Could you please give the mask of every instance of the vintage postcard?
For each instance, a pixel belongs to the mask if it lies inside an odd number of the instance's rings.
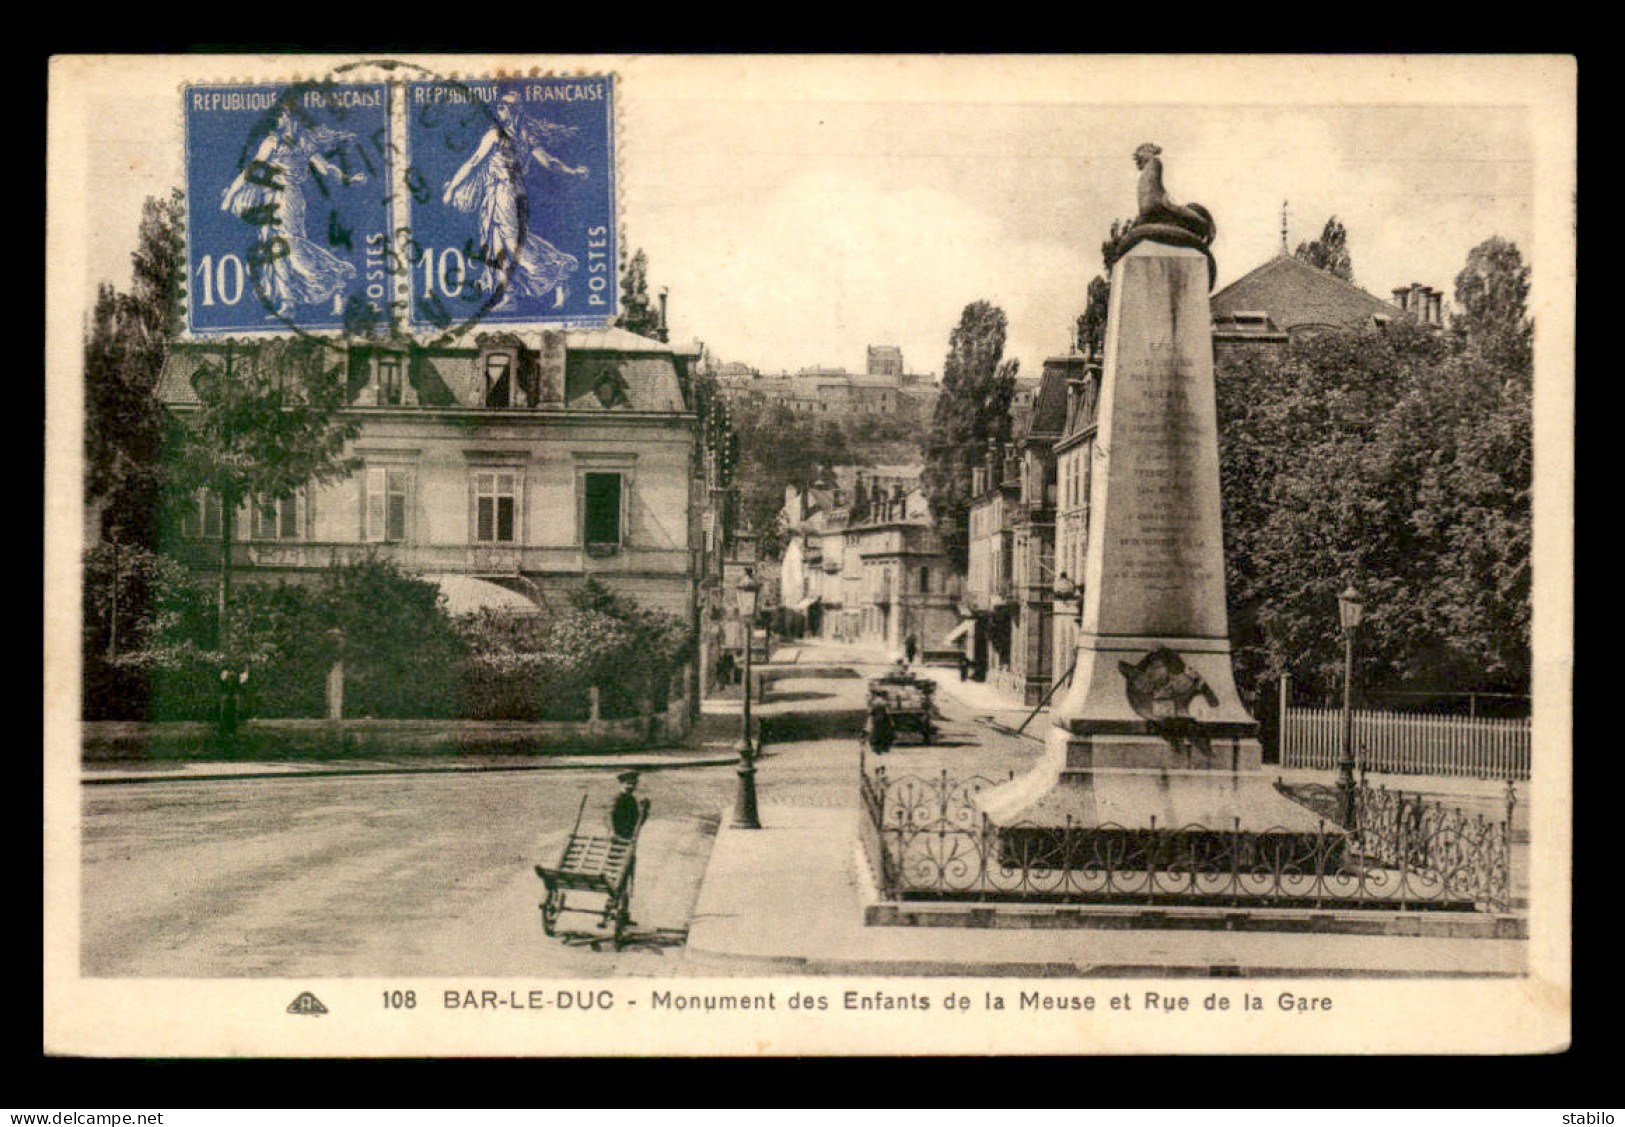
[[[308,56],[56,57],[48,89],[45,1052],[100,1057],[1321,1053],[1554,1053],[1569,1045],[1576,61],[1562,57]]]

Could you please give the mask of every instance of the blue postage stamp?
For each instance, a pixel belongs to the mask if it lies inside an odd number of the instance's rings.
[[[615,316],[617,310],[613,77],[595,76],[420,81],[405,83],[410,224],[395,248],[410,276],[410,321],[414,328],[448,330],[470,322],[603,324]]]
[[[195,86],[184,89],[186,134],[188,327],[195,334],[300,330],[341,330],[365,335],[389,324],[392,279],[388,263],[392,181],[389,88],[384,83]]]

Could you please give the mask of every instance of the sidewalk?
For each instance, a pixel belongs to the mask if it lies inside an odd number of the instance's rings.
[[[860,878],[856,810],[763,805],[760,830],[732,829],[725,814],[690,925],[686,955],[696,969],[768,975],[796,972],[863,975],[1152,976],[1255,976],[1374,977],[1518,975],[1523,971],[1526,945],[1520,940],[1400,937],[1227,931],[1051,929],[864,926],[866,877]]]

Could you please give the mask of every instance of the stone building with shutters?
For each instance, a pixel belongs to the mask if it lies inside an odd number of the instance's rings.
[[[879,647],[889,655],[902,652],[911,637],[919,655],[945,650],[944,639],[956,625],[961,585],[934,530],[928,501],[905,467],[878,467],[906,472],[873,474],[871,470],[836,466],[832,481],[820,482],[804,492],[788,488],[782,514],[788,542],[780,564],[779,587],[784,606],[804,615],[808,633],[828,639]]]
[[[427,578],[457,577],[460,592],[489,585],[493,605],[508,605],[516,592],[541,608],[591,577],[645,606],[694,621],[697,584],[705,566],[702,538],[706,485],[700,435],[689,379],[693,353],[617,329],[598,331],[497,332],[479,335],[468,346],[349,346],[346,360],[349,412],[361,425],[347,452],[362,461],[351,477],[283,500],[249,503],[236,523],[235,574],[247,581],[309,578],[334,563],[373,552]],[[237,365],[255,363],[253,345],[209,341],[173,345],[161,376],[160,396],[171,409],[182,412],[198,400],[191,381],[206,367],[221,371],[229,348]],[[167,552],[202,571],[217,567],[221,519],[219,499],[205,491],[175,525]]]
[[[964,605],[974,624],[961,634],[974,668],[1014,702],[1034,706],[1046,697],[1058,672],[1065,673],[1070,664],[1057,661],[1052,591],[1058,574],[1057,525],[1061,479],[1057,450],[1066,430],[1078,386],[1085,382],[1093,365],[1081,355],[1049,357],[1035,387],[1012,404],[1012,440],[1008,448],[990,444],[982,464],[973,468]]]

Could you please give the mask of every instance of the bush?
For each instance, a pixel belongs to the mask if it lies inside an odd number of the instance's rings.
[[[464,669],[463,715],[480,718],[581,720],[587,718],[589,690],[596,684],[600,691],[600,716],[606,720],[640,716],[650,704],[657,712],[666,706],[670,682],[691,649],[687,627],[676,617],[646,610],[590,580],[570,598],[570,606],[543,616],[521,616],[485,611],[463,617],[458,624],[470,655]]]
[[[408,576],[388,561],[368,560],[329,569],[317,585],[244,583],[234,593],[230,614],[232,645],[228,652],[215,648],[211,589],[178,573],[168,573],[157,586],[150,611],[140,630],[143,645],[112,662],[87,660],[84,716],[95,719],[209,720],[217,713],[221,669],[247,669],[250,675],[246,705],[251,717],[319,717],[325,713],[325,679],[339,650],[334,628],[341,629],[346,670],[345,712],[351,716],[412,717],[450,716],[457,711],[463,642],[440,604],[436,585]]]
[[[484,611],[454,620],[445,612],[437,585],[404,574],[392,562],[370,559],[329,569],[316,583],[243,584],[233,593],[230,652],[215,648],[212,584],[192,581],[179,569],[159,569],[137,637],[143,645],[110,663],[87,644],[84,714],[87,719],[210,720],[218,713],[220,671],[248,669],[247,714],[252,717],[319,717],[325,714],[325,679],[343,644],[346,716],[386,718],[458,717],[481,720],[586,720],[591,686],[600,685],[600,715],[607,719],[640,716],[649,702],[663,709],[668,687],[690,648],[687,628],[677,617],[648,611],[591,581],[559,612],[524,616]]]

